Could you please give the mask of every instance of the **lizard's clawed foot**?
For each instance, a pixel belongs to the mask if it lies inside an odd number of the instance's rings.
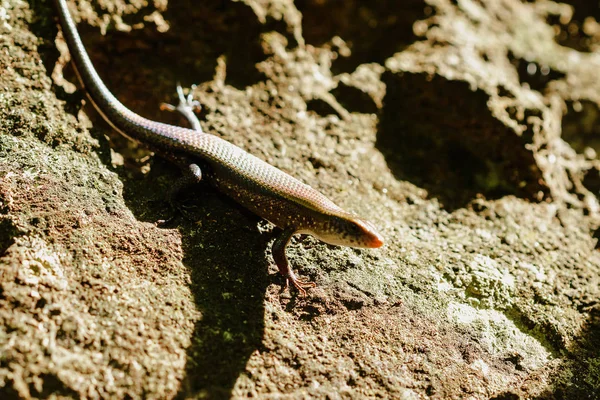
[[[316,283],[304,278],[298,278],[294,276],[293,276],[286,278],[286,288],[289,287],[290,280],[291,282],[295,288],[299,291],[302,296],[306,296],[307,294],[306,289],[312,288],[316,287]]]
[[[159,108],[163,111],[178,111],[181,109],[188,109],[194,111],[201,111],[201,103],[193,98],[193,91],[196,87],[196,85],[192,85],[190,88],[190,92],[187,96],[184,94],[183,87],[178,83],[176,88],[179,102],[177,106],[170,104],[162,102]]]
[[[179,201],[168,199],[163,199],[162,202],[166,202],[169,216],[164,219],[160,219],[155,222],[156,225],[162,227],[168,226],[176,220],[178,216],[182,217],[186,219],[191,222],[196,222],[197,218],[194,217],[194,213],[193,209],[197,207],[193,206],[188,206],[183,204]]]
[[[167,214],[166,218],[161,218],[155,221],[155,225],[161,227],[165,227],[171,225],[176,219],[179,216],[187,217],[188,213],[185,209],[185,206],[180,203],[170,196],[156,195],[146,201],[149,203],[156,203],[160,204],[161,214],[163,213]]]
[[[197,85],[192,85],[187,96],[184,93],[182,86],[178,82],[177,87],[177,91],[179,102],[176,106],[168,103],[161,103],[160,110],[165,111],[176,111],[183,115],[188,121],[194,130],[202,133],[202,129],[199,121],[195,114],[201,110],[201,103],[193,98],[193,92]]]

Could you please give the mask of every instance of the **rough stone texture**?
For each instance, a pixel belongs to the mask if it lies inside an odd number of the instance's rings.
[[[247,398],[363,398],[367,397],[504,399],[523,398],[600,398],[600,252],[596,249],[599,218],[600,25],[598,9],[581,0],[569,5],[543,0],[522,3],[516,0],[334,1],[249,0],[236,2],[84,0],[72,3],[85,42],[102,77],[123,103],[146,117],[182,125],[177,116],[158,111],[160,102],[172,100],[175,83],[201,83],[194,92],[204,107],[200,114],[205,130],[225,138],[321,190],[339,204],[376,222],[388,241],[382,250],[358,250],[328,246],[308,237],[295,240],[287,251],[296,269],[319,284],[304,298],[283,290],[270,255],[271,227],[203,184],[179,198],[187,213],[163,225],[155,222],[173,215],[161,198],[180,173],[173,166],[118,136],[102,121],[78,91],[49,1],[0,0],[0,398],[138,397]]]

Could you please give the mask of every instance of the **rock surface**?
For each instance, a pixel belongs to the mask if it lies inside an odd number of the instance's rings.
[[[173,166],[116,134],[92,109],[76,86],[66,47],[58,31],[51,2],[0,1],[0,398],[128,397],[260,398],[484,398],[600,398],[600,259],[596,231],[600,225],[599,190],[600,27],[587,3],[522,2],[516,0],[346,1],[249,0],[234,2],[83,0],[71,4],[86,46],[106,85],[131,109],[149,118],[183,125],[177,116],[158,111],[160,102],[171,100],[177,80],[194,89],[205,131],[221,136],[317,188],[344,207],[375,222],[387,239],[384,249],[360,250],[328,246],[309,237],[296,239],[287,251],[296,270],[319,284],[306,298],[283,290],[270,254],[271,227],[203,184],[180,196],[187,213],[163,225],[155,222],[173,215],[162,199],[179,173]]]

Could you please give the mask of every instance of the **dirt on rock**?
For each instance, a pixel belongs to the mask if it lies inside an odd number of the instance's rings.
[[[177,115],[160,111],[161,102],[174,102],[177,81],[190,88],[202,107],[199,115],[205,131],[226,139],[316,188],[343,207],[373,221],[387,239],[383,249],[365,250],[329,246],[311,237],[295,237],[287,251],[296,272],[318,283],[305,298],[285,289],[271,258],[272,227],[203,183],[178,197],[183,213],[173,213],[164,196],[181,174],[175,166],[115,133],[98,115],[78,88],[51,1],[0,0],[0,398],[347,398],[600,399],[600,160],[600,79],[600,10],[582,1],[570,2],[501,0],[351,1],[316,0],[170,1],[78,0],[69,4],[91,58],[108,87],[127,106],[147,118],[184,126]]]

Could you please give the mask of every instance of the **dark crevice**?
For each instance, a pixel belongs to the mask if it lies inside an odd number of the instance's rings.
[[[77,392],[68,386],[55,374],[46,373],[38,376],[43,383],[42,391],[40,392],[36,389],[35,385],[31,384],[29,386],[30,392],[37,397],[43,399],[59,397],[69,398],[75,398],[79,397]]]
[[[580,154],[584,154],[587,148],[593,149],[596,154],[600,154],[600,111],[597,105],[589,101],[583,101],[579,102],[568,102],[567,114],[563,117],[562,124],[562,138],[567,142]]]
[[[505,86],[501,85],[498,85],[498,94],[500,97],[504,97],[512,99],[516,98],[515,97],[512,91],[508,90]]]
[[[447,209],[452,210],[464,206],[481,194],[489,199],[502,197],[510,194],[537,202],[548,194],[548,189],[542,184],[543,180],[532,153],[526,149],[524,140],[492,116],[487,107],[487,95],[482,91],[472,92],[467,83],[451,81],[438,77],[411,74],[395,75],[387,72],[383,77],[388,89],[380,122],[377,145],[384,155],[392,171],[399,180],[408,180],[428,190],[430,196],[438,198]]]
[[[307,43],[317,46],[321,46],[336,36],[341,37],[348,44],[352,53],[350,57],[340,57],[333,63],[332,70],[337,73],[354,71],[358,65],[372,62],[383,64],[387,58],[407,47],[418,39],[413,32],[413,23],[425,18],[427,6],[421,1],[417,0],[398,1],[394,0],[372,1],[340,0],[299,0],[294,3],[303,15],[303,34]]]
[[[336,115],[341,118],[342,116],[338,114],[338,113],[330,104],[323,100],[319,99],[311,99],[306,102],[308,111],[312,111],[321,116]]]
[[[378,110],[377,106],[372,97],[367,93],[355,87],[347,85],[341,82],[340,82],[336,88],[332,90],[332,93],[337,100],[344,108],[350,112],[365,113],[376,113]]]
[[[525,60],[516,56],[509,51],[508,57],[510,61],[516,68],[519,76],[519,80],[521,83],[525,83],[533,90],[539,91],[541,94],[545,91],[549,82],[556,80],[563,79],[566,75],[561,72],[553,70],[548,66]]]
[[[0,257],[4,256],[9,247],[14,244],[15,240],[19,235],[23,234],[11,219],[4,217],[0,217]]]
[[[585,33],[583,28],[586,18],[593,17],[597,22],[600,18],[600,3],[596,1],[584,0],[565,0],[560,2],[573,6],[573,17],[568,21],[561,21],[559,15],[552,15],[547,18],[547,23],[555,28],[556,34],[555,38],[556,42],[562,46],[571,48],[581,52],[591,52],[595,51],[593,47],[598,45],[598,40]]]
[[[598,198],[600,198],[600,171],[596,167],[586,171],[583,181],[583,185]]]
[[[491,398],[490,400],[519,400],[521,397],[515,393],[505,392]]]
[[[600,227],[593,232],[592,237],[596,240],[595,249],[598,250],[600,249]]]
[[[374,113],[378,112],[378,108],[371,96],[365,92],[355,87],[346,85],[340,82],[337,87],[331,90],[331,93],[342,107],[349,112],[364,113]],[[306,102],[308,111],[312,111],[323,117],[329,115],[336,115],[340,118],[344,118],[344,116],[339,114],[329,103],[321,99],[311,99]]]
[[[531,117],[536,117],[543,121],[543,116],[541,110],[535,109],[526,109],[523,113],[523,119],[519,122],[526,127],[521,136],[522,141],[527,144],[533,143],[534,131],[534,126],[528,122]],[[517,119],[515,115],[515,120]]]

